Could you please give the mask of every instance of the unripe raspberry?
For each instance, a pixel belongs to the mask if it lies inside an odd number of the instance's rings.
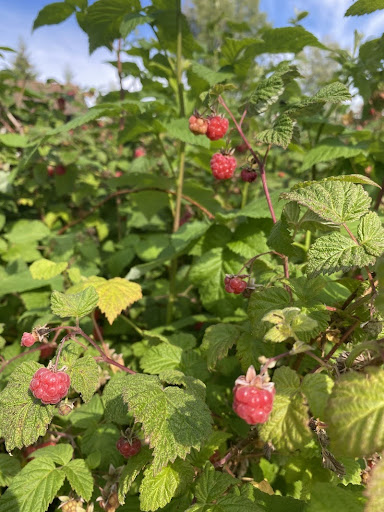
[[[139,147],[135,149],[134,153],[134,157],[137,158],[141,157],[146,155],[146,151],[144,147],[140,146]]]
[[[126,438],[123,436],[116,442],[116,447],[121,454],[126,458],[129,458],[135,455],[140,452],[141,448],[141,441],[137,438],[135,439],[131,442]]]
[[[38,370],[34,375],[30,384],[30,389],[35,397],[41,400],[43,404],[56,404],[67,395],[70,385],[70,378],[68,374],[62,371],[56,371],[43,367]]]
[[[219,153],[215,153],[212,157],[210,162],[210,166],[213,174],[215,178],[222,180],[226,179],[230,179],[233,175],[237,165],[236,158],[230,155]]]
[[[236,148],[235,148],[237,152],[242,153],[246,152],[248,148],[246,144],[244,143],[242,143],[238,145],[237,144]]]
[[[58,407],[58,413],[62,416],[66,416],[70,414],[73,411],[74,407],[73,403],[69,403],[68,401],[63,401]]]
[[[225,285],[225,290],[229,293],[240,294],[244,292],[244,291],[247,287],[247,283],[240,278],[239,277],[235,277],[231,278],[227,276],[224,283]]]
[[[37,340],[33,333],[25,332],[24,332],[21,339],[21,345],[27,347],[31,347]]]
[[[251,183],[251,182],[255,181],[258,175],[257,172],[251,169],[247,168],[243,168],[241,172],[241,177],[242,181]]]
[[[219,116],[214,116],[209,118],[208,123],[206,134],[209,139],[213,141],[221,139],[225,135],[227,131],[229,126],[229,122],[226,118]]]
[[[203,135],[207,133],[208,124],[208,120],[198,116],[192,115],[189,119],[189,128],[191,132],[195,135]]]
[[[234,391],[234,395],[233,408],[236,414],[249,424],[258,424],[265,423],[268,419],[273,407],[273,403],[275,392],[274,384],[268,381],[268,375],[257,375],[252,365],[248,370],[246,376],[239,377],[236,381]]]
[[[84,511],[84,508],[82,506],[81,501],[73,500],[68,500],[70,501],[66,501],[61,507],[61,511],[64,512],[79,512]]]

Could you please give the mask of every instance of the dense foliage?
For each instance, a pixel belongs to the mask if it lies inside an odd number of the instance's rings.
[[[384,94],[383,61],[384,37],[356,44],[355,53],[329,48],[301,26],[302,13],[286,28],[273,28],[261,23],[257,33],[242,20],[223,23],[221,44],[213,51],[206,22],[202,41],[192,32],[179,0],[155,0],[143,9],[139,0],[98,0],[88,7],[87,0],[65,0],[42,8],[33,27],[60,23],[73,14],[89,38],[90,52],[104,45],[113,50],[118,79],[134,76],[141,89],[129,92],[122,89],[97,96],[94,107],[87,109],[83,94],[71,85],[39,84],[4,67],[0,72],[0,347],[0,435],[2,439],[0,458],[0,512],[90,511],[286,512],[381,512],[384,508],[384,398],[383,339],[384,235],[381,206],[384,182],[383,120]],[[301,52],[313,48],[336,63],[334,76],[309,96],[299,65]],[[345,14],[360,15],[384,8],[382,0],[357,0]],[[358,115],[350,110],[351,90],[364,102]],[[1,58],[13,51],[1,47]]]

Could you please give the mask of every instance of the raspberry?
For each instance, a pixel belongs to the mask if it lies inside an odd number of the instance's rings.
[[[250,182],[250,183],[256,180],[257,176],[258,176],[256,171],[253,170],[248,168],[244,168],[241,172],[241,177],[242,181],[246,182]]]
[[[207,137],[211,140],[218,140],[222,138],[226,133],[228,129],[229,125],[229,121],[225,118],[220,116],[214,116],[209,118],[208,122],[208,126],[206,132]]]
[[[68,374],[64,372],[51,370],[42,366],[34,375],[30,384],[30,389],[35,397],[41,400],[43,404],[56,404],[67,395],[70,385],[70,378]]]
[[[52,165],[48,165],[47,168],[47,173],[49,176],[53,176],[55,173],[55,169]]]
[[[57,165],[55,168],[55,174],[58,175],[62,175],[66,174],[66,170],[65,166],[61,165]]]
[[[40,351],[40,357],[43,359],[49,359],[53,354],[55,350],[56,349],[52,346],[48,345],[42,345]]]
[[[247,283],[240,278],[239,277],[235,277],[231,278],[227,277],[225,279],[225,290],[229,293],[241,294],[247,287]]]
[[[213,174],[215,178],[223,180],[228,179],[232,177],[236,168],[237,163],[235,157],[228,155],[220,153],[215,153],[212,157],[210,162],[210,166]]]
[[[67,501],[61,506],[61,511],[64,512],[77,512],[84,511],[84,509],[81,505],[81,501],[73,500],[74,499]]]
[[[139,439],[135,439],[131,442],[123,436],[117,441],[116,446],[118,450],[125,458],[129,458],[135,455],[140,452],[141,448],[141,442]]]
[[[21,345],[26,347],[30,347],[37,341],[35,337],[32,333],[26,332],[24,332],[21,339]]]
[[[202,118],[194,115],[192,115],[189,119],[189,128],[191,132],[195,135],[203,135],[207,133],[208,124],[208,120]]]
[[[275,392],[274,383],[267,382],[268,376],[257,375],[252,365],[248,370],[246,376],[242,376],[237,379],[234,391],[233,411],[250,425],[256,424],[265,423],[268,419],[273,407],[273,403]]]
[[[246,152],[248,148],[246,144],[244,143],[242,143],[238,145],[237,144],[236,148],[235,148],[237,152],[242,153]]]
[[[144,147],[140,146],[139,147],[135,149],[134,153],[134,157],[137,158],[141,157],[146,155],[146,151]]]

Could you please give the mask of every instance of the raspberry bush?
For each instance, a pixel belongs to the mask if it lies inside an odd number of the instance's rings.
[[[179,1],[123,2],[119,0],[67,1],[44,6],[35,19],[34,29],[74,17],[88,37],[91,52],[103,47],[112,51],[111,63],[117,71],[121,90],[104,94],[78,90],[73,85],[45,84],[38,94],[28,80],[22,88],[8,68],[9,49],[1,47],[0,164],[0,487],[0,512],[110,511],[225,512],[321,512],[382,512],[384,470],[383,265],[383,38],[356,40],[355,53],[330,49],[300,25],[304,12],[287,27],[254,29],[241,20],[228,20],[216,51],[210,52]],[[328,82],[307,75],[303,60],[314,48],[338,63]],[[374,20],[382,6],[358,0],[347,10],[348,17],[367,13]],[[123,88],[127,74],[141,86],[128,91]],[[88,108],[84,99],[92,94],[94,106]]]

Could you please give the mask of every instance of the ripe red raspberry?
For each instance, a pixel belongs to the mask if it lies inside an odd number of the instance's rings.
[[[210,166],[213,174],[215,178],[223,180],[228,179],[232,177],[236,168],[237,163],[235,157],[228,155],[220,153],[215,153],[212,157],[210,162]]]
[[[139,147],[135,149],[134,153],[134,157],[137,158],[141,157],[146,155],[146,151],[144,147],[140,146]]]
[[[55,173],[55,167],[51,165],[48,165],[47,168],[47,173],[51,178]]]
[[[208,120],[198,116],[192,115],[189,119],[189,128],[191,132],[195,135],[203,135],[207,133],[208,124]]]
[[[239,277],[235,277],[231,278],[227,276],[225,279],[225,290],[229,293],[239,294],[243,293],[246,288],[247,288],[247,283],[240,278]]]
[[[229,121],[225,118],[220,116],[214,116],[209,118],[208,125],[206,133],[207,137],[211,140],[218,140],[222,138],[226,133],[228,129],[229,125]]]
[[[252,365],[248,370],[246,376],[242,376],[237,379],[235,384],[234,393],[233,409],[235,413],[249,424],[258,424],[266,422],[273,407],[273,403],[275,392],[274,384],[267,381],[268,375],[257,375]]]
[[[37,340],[33,334],[34,333],[24,332],[21,339],[21,345],[27,347],[31,347]]]
[[[56,404],[67,395],[70,385],[70,378],[68,374],[62,371],[56,371],[43,367],[38,370],[34,375],[30,384],[30,389],[35,397],[41,400],[43,404]]]
[[[247,168],[243,168],[241,172],[241,177],[242,181],[247,182],[251,182],[255,181],[258,175],[257,172],[251,169]]]
[[[52,356],[55,351],[55,348],[52,346],[44,344],[44,345],[41,346],[40,353],[40,357],[43,359],[48,359]]]
[[[140,452],[141,448],[141,442],[138,438],[134,439],[131,443],[127,438],[123,437],[120,437],[116,444],[116,446],[118,450],[125,458],[129,458],[135,455]]]

